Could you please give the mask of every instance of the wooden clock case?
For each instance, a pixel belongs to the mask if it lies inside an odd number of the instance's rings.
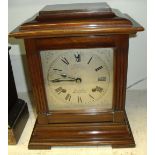
[[[130,34],[135,34],[139,31],[143,31],[143,27],[141,26],[127,15],[122,14],[117,10],[112,9],[105,3],[97,3],[95,4],[77,4],[49,6],[46,7],[42,10],[36,16],[20,26],[15,30],[9,34],[12,37],[24,39],[28,64],[34,97],[38,115],[28,146],[29,149],[49,149],[53,146],[104,145],[110,145],[113,147],[134,147],[135,145],[134,139],[130,127],[125,110],[126,83],[127,79],[128,52],[129,40]],[[102,109],[80,110],[49,111],[48,108],[44,85],[42,69],[41,64],[40,51],[46,50],[59,49],[99,48],[100,47],[110,47],[114,48],[114,58],[113,62],[114,66],[114,76],[113,101],[111,110]]]

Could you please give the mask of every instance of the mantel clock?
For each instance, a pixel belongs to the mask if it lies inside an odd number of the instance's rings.
[[[29,74],[31,79],[34,99],[37,110],[37,118],[29,143],[29,149],[49,149],[53,146],[101,145],[110,145],[113,147],[135,147],[135,142],[129,124],[125,110],[125,101],[127,74],[128,54],[129,36],[143,30],[143,27],[127,15],[122,14],[118,10],[112,9],[105,3],[92,3],[88,4],[74,4],[47,6],[40,11],[36,16],[23,24],[8,35],[12,37],[24,39],[29,70]]]

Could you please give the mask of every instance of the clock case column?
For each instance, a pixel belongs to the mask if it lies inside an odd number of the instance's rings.
[[[126,114],[125,107],[126,86],[127,76],[128,52],[129,37],[131,34],[135,34],[139,31],[144,31],[143,27],[127,15],[123,14],[116,9],[112,9],[105,3],[94,3],[88,4],[73,4],[50,6],[44,8],[32,19],[26,22],[9,34],[10,37],[23,38],[25,43],[26,52],[34,97],[34,102],[35,102],[38,115],[29,143],[29,149],[49,149],[53,146],[99,145],[112,145],[112,147],[134,147],[135,143]],[[111,110],[96,110],[98,109],[75,111],[49,111],[48,109],[44,85],[41,61],[40,55],[40,51],[55,49],[59,49],[100,48],[109,47],[114,48],[114,59],[113,63],[114,72],[113,101]]]

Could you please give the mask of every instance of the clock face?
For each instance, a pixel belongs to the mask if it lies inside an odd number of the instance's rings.
[[[41,57],[43,72],[45,86],[46,94],[49,110],[67,110],[90,109],[95,109],[99,108],[106,109],[112,109],[113,83],[113,48],[96,48],[94,49],[82,49],[60,50],[55,50],[41,51]]]

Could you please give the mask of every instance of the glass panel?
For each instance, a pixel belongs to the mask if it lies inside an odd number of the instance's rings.
[[[81,49],[59,50],[49,50],[40,52],[42,64],[44,79],[46,93],[49,110],[70,110],[93,109],[112,109],[113,83],[113,48],[92,48],[90,49]]]

